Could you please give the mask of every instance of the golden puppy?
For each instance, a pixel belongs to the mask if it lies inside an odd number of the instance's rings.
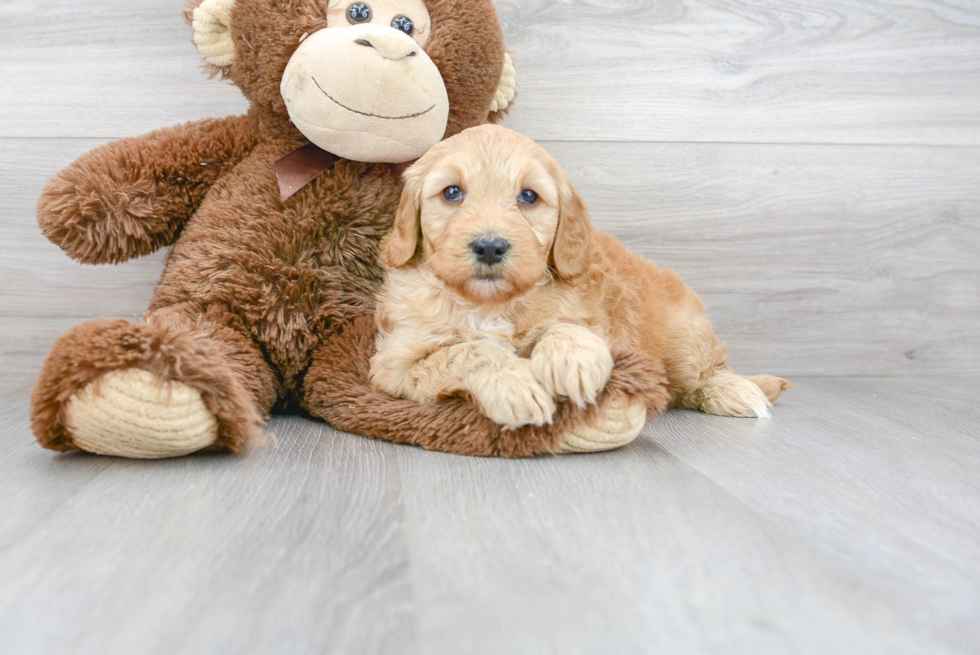
[[[405,187],[393,230],[383,245],[389,271],[377,308],[377,352],[370,365],[374,389],[425,404],[453,394],[469,393],[487,417],[508,428],[551,422],[555,398],[566,397],[580,406],[593,402],[609,378],[613,365],[609,344],[616,343],[647,351],[665,363],[673,405],[725,416],[767,417],[769,405],[789,384],[773,376],[741,377],[726,365],[725,349],[714,333],[699,297],[672,270],[659,268],[626,250],[613,236],[594,230],[582,197],[557,162],[531,140],[505,128],[490,125],[469,129],[435,146],[405,173]]]

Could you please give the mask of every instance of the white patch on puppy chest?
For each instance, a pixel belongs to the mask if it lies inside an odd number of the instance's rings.
[[[474,331],[486,334],[505,336],[508,340],[513,337],[515,330],[515,326],[507,321],[499,317],[489,317],[477,312],[470,312],[467,316],[470,328]]]

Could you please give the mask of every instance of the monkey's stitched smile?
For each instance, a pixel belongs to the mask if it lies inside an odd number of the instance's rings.
[[[347,106],[340,102],[325,91],[315,78],[310,76],[314,83],[324,96],[342,108],[352,113],[365,116],[389,120],[401,120],[414,118],[426,114],[437,106],[434,104],[426,110],[403,116],[385,116],[356,110]]]

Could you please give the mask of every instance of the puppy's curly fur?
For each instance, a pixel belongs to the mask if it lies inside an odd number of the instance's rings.
[[[595,401],[614,368],[610,347],[641,350],[664,362],[673,405],[725,416],[767,417],[769,406],[790,384],[773,376],[742,377],[726,365],[726,349],[716,336],[699,297],[672,270],[659,268],[632,253],[612,236],[593,229],[583,198],[558,163],[538,144],[508,129],[489,125],[469,129],[435,146],[405,174],[405,186],[393,231],[384,244],[389,271],[377,308],[378,338],[370,375],[376,390],[424,404],[455,395],[470,395],[486,415],[507,428],[550,423],[557,398],[566,397],[581,408]],[[497,257],[483,256],[488,243],[495,244]]]

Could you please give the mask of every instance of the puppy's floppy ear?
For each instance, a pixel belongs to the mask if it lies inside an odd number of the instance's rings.
[[[559,219],[552,251],[552,264],[562,278],[571,279],[583,274],[588,269],[592,239],[593,228],[587,207],[578,189],[573,185],[565,172],[559,169],[554,177],[559,189]]]
[[[400,268],[406,265],[414,256],[419,243],[422,182],[424,175],[416,166],[412,166],[404,175],[405,184],[403,189],[399,206],[396,213],[393,229],[388,236],[384,245],[384,250],[388,265],[392,268]]]

